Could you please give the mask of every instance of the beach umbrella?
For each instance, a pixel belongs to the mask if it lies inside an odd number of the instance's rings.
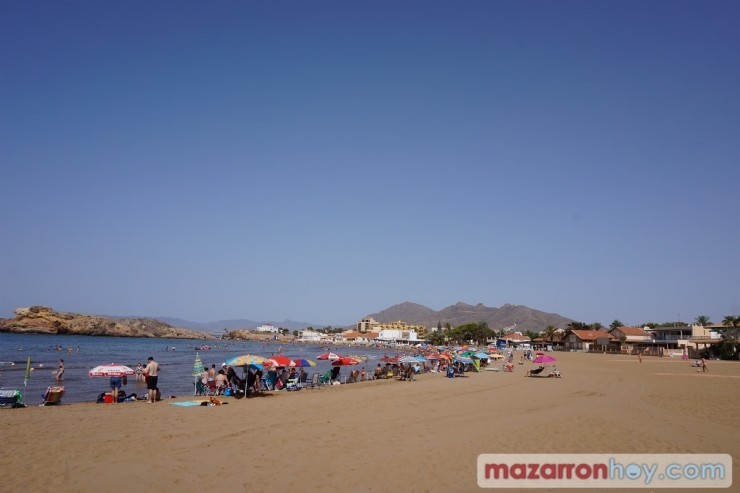
[[[204,367],[201,359],[199,355],[200,354],[196,352],[196,353],[193,370],[193,376],[196,377],[200,377],[204,370]]]
[[[458,355],[454,357],[456,362],[461,362],[465,364],[473,364],[473,360],[470,358],[469,358],[462,356]]]
[[[333,361],[332,362],[332,366],[336,366],[355,365],[359,364],[360,362],[353,358],[345,357],[340,357],[340,358]]]
[[[399,362],[400,357],[398,356],[388,357],[390,356],[385,356],[379,360],[381,363],[388,364],[398,364]]]
[[[198,352],[196,352],[192,376],[194,377],[194,395],[197,395],[198,391],[198,383],[201,376],[204,370],[203,364]]]
[[[249,367],[255,367],[259,368],[265,362],[266,358],[255,355],[246,354],[229,358],[223,364],[227,366],[238,367],[243,367],[243,372],[245,384],[245,396],[247,391],[246,384],[248,375]]]
[[[417,363],[419,362],[417,358],[413,356],[405,356],[399,359],[399,363],[410,364]]]
[[[503,359],[504,357],[503,355],[496,353],[489,355],[489,358],[494,359]]]
[[[266,359],[262,364],[265,366],[269,366],[284,367],[291,366],[292,360],[286,356],[279,355],[275,356],[272,356]]]
[[[111,364],[100,365],[92,369],[88,372],[89,376],[94,377],[108,377],[130,375],[134,375],[135,371],[129,367],[124,365],[113,363],[109,363]]]
[[[252,365],[260,365],[264,363],[266,359],[260,356],[252,355],[247,354],[247,355],[236,356],[228,359],[224,362],[225,365],[235,367],[242,367],[246,368]]]
[[[25,395],[26,391],[27,384],[30,379],[31,371],[31,360],[30,355],[27,360],[26,371],[25,370],[24,381],[24,393]]]
[[[291,366],[300,367],[312,367],[317,366],[317,363],[311,360],[302,358],[297,358],[299,359],[294,359]]]
[[[318,356],[317,359],[320,360],[336,360],[340,358],[341,356],[332,352],[328,352],[330,353],[324,353]]]
[[[556,358],[552,357],[553,356],[545,355],[543,354],[536,357],[533,361],[533,363],[553,363],[557,361]]]

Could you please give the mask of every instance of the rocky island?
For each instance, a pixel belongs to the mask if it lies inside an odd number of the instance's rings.
[[[155,338],[214,339],[212,335],[203,333],[188,329],[173,327],[159,320],[147,318],[128,318],[116,319],[102,316],[60,312],[56,312],[51,308],[43,306],[32,306],[24,308],[19,308],[14,311],[16,316],[12,319],[0,319],[0,332],[49,334]]]

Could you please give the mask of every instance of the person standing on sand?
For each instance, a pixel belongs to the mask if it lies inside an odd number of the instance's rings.
[[[701,361],[701,365],[702,373],[707,372],[708,372],[708,367],[707,367],[705,359],[702,356]]]
[[[57,381],[61,381],[64,373],[65,372],[64,361],[63,359],[60,359],[58,369],[55,376]]]
[[[111,394],[112,400],[110,401],[114,404],[118,404],[118,400],[119,390],[121,389],[122,381],[122,376],[111,376],[110,379]]]
[[[155,403],[158,389],[157,387],[158,381],[158,374],[160,367],[151,355],[148,359],[148,363],[145,369],[146,374],[148,375],[147,380],[148,397],[147,402],[150,403]]]
[[[642,363],[642,351],[639,351],[638,354],[638,359],[639,363]]]

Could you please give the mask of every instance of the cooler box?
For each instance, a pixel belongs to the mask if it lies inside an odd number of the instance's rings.
[[[104,399],[104,403],[109,404],[109,403],[113,403],[113,398],[111,393],[105,393]]]

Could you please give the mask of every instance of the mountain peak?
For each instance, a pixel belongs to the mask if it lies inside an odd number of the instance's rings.
[[[521,305],[504,304],[501,308],[488,307],[481,303],[473,305],[461,301],[439,311],[411,302],[404,302],[374,314],[368,315],[380,322],[393,322],[401,320],[410,323],[432,327],[440,323],[449,323],[454,326],[470,323],[487,322],[492,329],[500,329],[516,324],[517,329],[525,331],[529,330],[537,332],[544,330],[548,325],[565,328],[573,320],[558,314],[544,312]]]

